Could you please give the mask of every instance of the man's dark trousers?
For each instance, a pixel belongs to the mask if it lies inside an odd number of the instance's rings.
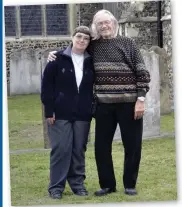
[[[135,103],[115,103],[111,104],[105,103],[99,103],[97,107],[96,116],[96,126],[95,149],[95,154],[98,173],[100,186],[102,188],[116,188],[116,183],[113,165],[112,156],[112,143],[115,131],[118,123],[120,128],[122,140],[124,148],[124,164],[123,183],[125,188],[135,188],[137,180],[141,155],[142,143],[143,119],[134,120],[134,113]]]

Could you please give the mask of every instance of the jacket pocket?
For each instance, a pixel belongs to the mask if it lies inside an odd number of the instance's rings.
[[[55,110],[58,112],[60,112],[64,114],[67,113],[68,109],[69,111],[69,107],[68,103],[69,105],[67,98],[64,94],[65,93],[60,92],[59,93],[55,101]]]
[[[60,92],[59,93],[56,98],[55,101],[55,105],[60,104],[61,100],[65,99],[64,98],[64,93]]]

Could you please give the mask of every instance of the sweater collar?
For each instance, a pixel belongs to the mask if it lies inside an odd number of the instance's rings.
[[[109,39],[103,39],[101,36],[98,40],[101,42],[110,42],[114,41],[119,38],[121,37],[118,33],[117,36],[113,38]]]
[[[70,44],[63,52],[63,54],[68,56],[71,57],[71,54],[72,48]],[[87,57],[91,57],[87,51],[85,51],[84,54],[84,59],[89,58]]]

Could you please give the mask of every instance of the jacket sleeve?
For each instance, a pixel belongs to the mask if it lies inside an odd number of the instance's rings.
[[[132,39],[132,57],[132,61],[135,72],[136,72],[137,86],[138,97],[142,97],[141,96],[145,97],[147,92],[149,91],[149,87],[150,77],[149,71],[147,70],[141,53],[135,42]]]
[[[54,109],[54,85],[55,73],[57,65],[56,61],[52,61],[54,62],[50,62],[47,64],[43,73],[43,77],[41,83],[41,100],[44,106],[45,116],[45,118],[49,118],[53,117]]]

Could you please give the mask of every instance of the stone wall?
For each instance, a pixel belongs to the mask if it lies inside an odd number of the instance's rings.
[[[132,4],[131,2],[120,2],[116,3],[118,7],[118,20],[128,17],[133,17],[137,18],[144,17],[146,18],[151,17],[155,17],[157,18],[157,1],[139,1]],[[132,24],[132,28],[137,34],[136,36],[132,36],[132,38],[136,40],[137,45],[142,49],[149,49],[153,46],[157,46],[158,44],[157,31],[157,19],[156,20],[155,22],[140,22],[133,24]],[[173,97],[173,82],[172,59],[172,44],[171,25],[171,21],[167,20],[168,21],[163,21],[163,44],[164,48],[166,51],[169,58],[168,59],[168,69],[169,67],[168,73],[170,81],[171,89],[170,88],[171,92],[170,98],[172,101]],[[88,26],[90,25],[92,18],[94,14],[97,10],[102,9],[102,4],[96,3],[98,4],[80,4],[80,24],[84,24]],[[171,14],[171,5],[170,0],[166,0],[161,2],[162,12],[162,16],[169,15]],[[131,26],[127,22],[124,26],[129,27]]]
[[[81,25],[90,26],[94,15],[98,10],[103,9],[103,7],[102,3],[94,3],[90,4],[89,3],[85,4],[77,4],[77,25]]]
[[[11,41],[7,39],[5,42],[6,42],[6,62],[7,76],[7,80],[8,86],[9,88],[10,78],[10,54],[11,56],[13,50],[24,49],[22,48],[42,49],[52,49],[59,48],[61,49],[65,47],[69,44],[70,41],[68,40],[50,39],[52,38],[42,39],[37,39],[32,37],[31,39],[27,39],[15,40],[17,39],[11,40]],[[91,24],[92,18],[94,14],[97,10],[102,9],[102,3],[94,3],[90,4],[78,4],[76,5],[77,19],[77,26],[80,25],[85,25],[89,26]]]
[[[120,2],[119,5],[119,14],[120,20],[126,19],[129,18],[138,19],[144,17],[146,18],[151,17],[156,17],[157,15],[157,3],[156,1],[152,1],[146,2],[141,1],[139,2],[132,3],[128,2]],[[136,35],[132,36],[133,39],[135,39],[138,46],[143,49],[148,49],[153,45],[157,45],[157,22],[139,22],[131,25],[127,25],[131,23],[126,23],[129,21],[126,21],[125,26],[126,27],[131,27],[136,31],[138,31]]]
[[[169,0],[164,0],[166,1],[162,1],[162,5],[163,17],[162,19],[163,23],[163,47],[166,51],[168,56],[168,67],[169,69],[168,74],[170,82],[170,98],[172,101],[173,103],[173,75],[172,58],[172,33],[171,16],[171,1]]]
[[[137,2],[134,4],[129,3],[131,2],[120,2],[116,3],[117,5],[118,11],[118,20],[124,16],[124,17],[132,15],[132,16],[141,17],[146,17],[157,16],[157,2],[155,1],[144,2],[140,1],[142,2]],[[146,23],[145,25],[142,23],[137,23],[139,24],[135,24],[135,28],[139,28],[139,33],[136,39],[138,46],[143,49],[148,49],[153,45],[157,45],[157,23]],[[92,18],[96,11],[97,11],[103,8],[103,5],[100,3],[95,3],[91,4],[81,4],[77,5],[77,16],[78,20],[77,21],[77,25],[83,25],[90,26],[92,19]]]
[[[52,48],[50,49],[60,48],[60,49],[64,48],[68,45],[70,41],[68,40],[63,40],[61,41],[57,39],[58,40],[53,40],[49,39],[45,40],[38,39],[40,40],[32,39],[28,39],[26,40],[22,40],[10,41],[6,41],[6,61],[7,77],[7,81],[9,86],[10,74],[10,56],[14,50],[29,48],[36,49],[43,49]]]
[[[134,4],[129,3],[131,2],[120,2],[116,3],[118,7],[118,20],[124,16],[128,16],[132,15],[133,16],[140,17],[157,16],[156,11],[157,13],[157,2],[155,1],[144,2],[140,1],[142,2],[137,2]],[[138,37],[137,35],[136,41],[140,48],[144,49],[148,49],[153,45],[157,45],[157,23],[145,23],[147,24],[140,23],[136,23],[134,28],[139,29]],[[77,25],[83,25],[90,26],[93,16],[95,12],[103,8],[103,7],[102,3],[94,3],[90,4],[77,4]]]
[[[128,36],[134,39],[139,47],[142,49],[150,49],[152,45],[153,46],[159,45],[158,44],[157,31],[157,1],[144,2],[140,1],[142,2],[137,2],[133,3],[129,2],[121,2],[119,3],[120,7],[120,12],[119,10],[120,16],[120,20],[122,23],[122,35]],[[161,1],[162,17],[163,42],[163,47],[166,51],[168,56],[168,74],[170,82],[170,98],[173,103],[173,80],[172,57],[172,42],[171,25],[171,21],[170,17],[171,13],[171,6],[170,1],[171,0]],[[151,21],[153,22],[148,21],[147,23],[143,21],[145,21],[150,18],[156,18],[156,20]],[[132,17],[134,21],[139,20],[137,23],[131,22],[133,21],[128,19],[132,19]]]
[[[10,95],[23,94],[39,93],[40,89],[41,71],[43,72],[47,63],[47,58],[48,54],[52,49],[48,48],[40,49],[26,48],[22,48],[13,51],[10,56]],[[151,72],[151,78],[150,89],[148,95],[153,101],[149,105],[151,108],[151,104],[156,102],[155,99],[157,100],[157,90],[161,92],[161,113],[168,113],[170,109],[169,96],[169,84],[167,72],[167,54],[165,50],[158,47],[153,47],[149,51],[141,50],[146,64],[147,69]],[[159,63],[156,55],[159,56]],[[54,47],[53,49],[59,49]],[[159,73],[160,75],[160,81],[159,78]],[[158,85],[157,89],[155,87]],[[159,87],[160,84],[160,89]]]
[[[125,26],[127,29],[126,28],[126,33],[130,33],[128,32],[132,30],[135,31],[137,31],[137,33],[135,32],[135,34],[133,35],[126,35],[129,36],[135,40],[136,44],[142,49],[150,49],[153,45],[157,45],[157,23],[155,22],[141,22],[139,23],[126,23]],[[132,33],[131,31],[130,34]]]
[[[164,0],[166,1],[162,1],[161,5],[162,3],[162,12],[163,10],[162,16],[170,15],[171,13],[171,1],[169,0]]]
[[[168,74],[170,82],[170,99],[173,100],[173,75],[172,58],[172,30],[171,21],[170,19],[168,20],[164,20],[163,23],[163,47],[166,51],[168,56]]]
[[[133,4],[129,2],[120,2],[118,3],[119,13],[119,17],[121,17],[130,13],[131,12],[137,17],[155,16],[157,16],[157,12],[156,14],[157,8],[157,2],[155,1],[145,1],[147,2],[141,1],[137,1],[139,2],[135,2],[135,4]]]
[[[65,47],[69,44],[69,40],[64,40],[47,38],[47,39],[43,38],[37,39],[32,37],[31,39],[18,39],[20,40],[15,39],[10,41],[6,40],[6,44],[7,72],[8,84],[9,82],[9,67],[10,61],[9,57],[13,50],[24,48],[43,49],[48,48],[52,49],[57,48],[61,48]],[[118,8],[118,19],[123,18],[128,16],[139,17],[157,17],[157,1],[149,1],[145,2],[141,1],[139,2],[135,2],[135,4],[131,4],[130,2],[117,2]],[[141,49],[148,49],[152,46],[157,44],[157,22],[149,22],[145,23],[139,22],[132,25],[132,29],[134,29],[137,34],[136,36],[132,36],[133,40],[134,38]],[[85,25],[90,26],[93,16],[95,12],[103,8],[103,3],[94,3],[90,4],[76,4],[77,20],[77,25]],[[172,45],[171,24],[171,20],[163,20],[163,39],[164,47],[169,57],[168,62],[169,72],[169,76],[171,84],[171,99],[173,99],[173,82],[172,59]],[[171,11],[170,8],[170,2],[171,1],[167,0],[162,2],[162,15],[169,15]],[[124,26],[129,27],[131,26],[127,22]]]

